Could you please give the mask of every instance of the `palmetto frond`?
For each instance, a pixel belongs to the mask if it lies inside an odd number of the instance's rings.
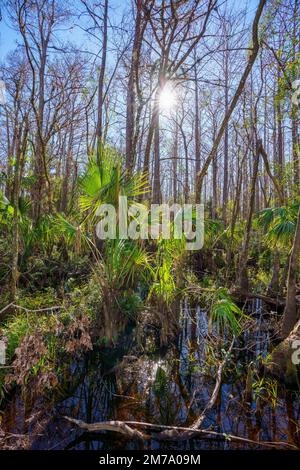
[[[54,221],[54,225],[56,236],[57,242],[59,239],[63,239],[67,247],[74,248],[75,252],[78,253],[83,243],[87,246],[90,241],[87,235],[82,228],[82,226],[75,223],[71,223],[70,221],[66,219],[60,214],[58,214]]]
[[[299,208],[299,203],[295,203],[286,206],[271,208],[267,208],[260,212],[258,219],[258,224],[263,228],[266,233],[266,240],[268,244],[285,246],[291,244],[295,231],[297,220],[297,216]]]
[[[100,274],[99,278],[100,284],[115,290],[116,292],[122,289],[132,288],[139,280],[147,277],[151,271],[149,255],[146,252],[142,247],[133,241],[116,239],[114,240],[107,240],[105,248],[105,256],[98,264],[96,271]]]
[[[213,299],[210,310],[210,322],[215,324],[217,333],[224,331],[225,327],[228,327],[231,332],[236,335],[241,331],[240,320],[243,317],[248,318],[239,308],[233,301],[228,293],[227,289],[223,288],[219,288],[214,292]]]
[[[111,204],[117,209],[119,202],[119,196],[126,196],[129,204],[137,197],[143,194],[149,190],[147,177],[143,174],[137,174],[129,178],[127,177],[126,172],[121,170],[121,157],[113,150],[105,147],[100,169],[95,157],[91,157],[86,167],[85,172],[81,178],[79,183],[79,187],[82,193],[79,200],[79,206],[83,212],[89,212],[91,216],[95,216],[100,205],[104,203]]]

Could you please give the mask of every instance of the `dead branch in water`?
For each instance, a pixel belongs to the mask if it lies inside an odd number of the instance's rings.
[[[132,438],[136,438],[144,440],[151,440],[149,439],[162,440],[167,438],[163,436],[163,432],[158,433],[155,437],[148,434],[143,433],[133,428],[132,426],[138,426],[151,429],[153,431],[157,430],[174,431],[182,434],[180,435],[186,435],[186,431],[190,433],[191,428],[178,426],[171,426],[155,424],[145,422],[131,421],[113,421],[90,424],[65,416],[65,419],[75,424],[79,427],[89,432],[108,431],[120,433]],[[284,446],[293,449],[299,449],[295,446],[285,442],[280,442],[258,441],[225,433],[221,433],[210,430],[193,429],[194,436],[192,437],[209,436],[213,438],[222,438],[225,440],[251,444],[271,448],[275,448],[279,446]]]
[[[203,422],[208,411],[212,409],[217,399],[221,385],[223,369],[233,348],[234,342],[234,338],[224,359],[219,365],[217,373],[216,382],[211,398],[203,411],[197,420],[193,423],[191,427],[186,428],[170,427],[164,427],[164,431],[162,431],[156,435],[155,439],[160,440],[184,440],[189,439],[199,434],[199,429]],[[129,426],[126,422],[118,421],[113,421],[89,424],[69,417],[64,417],[69,421],[86,430],[90,432],[102,431],[109,431],[118,432],[132,438],[135,438],[143,440],[148,440],[152,437]]]
[[[65,419],[75,424],[79,427],[89,432],[105,431],[109,431],[116,432],[126,435],[127,437],[140,439],[141,440],[148,440],[151,438],[149,435],[145,434],[138,430],[134,429],[129,426],[124,422],[115,420],[113,421],[97,423],[93,423],[91,424],[65,416]]]
[[[197,437],[204,436],[210,436],[216,438],[223,438],[229,440],[257,445],[272,448],[283,446],[293,449],[297,449],[297,447],[291,444],[283,442],[267,442],[257,441],[237,436],[224,433],[220,433],[205,429],[199,429],[201,426],[209,410],[213,409],[218,397],[222,380],[222,373],[225,366],[232,351],[234,343],[234,338],[225,357],[218,368],[215,386],[212,394],[210,400],[201,414],[190,427],[172,426],[161,425],[143,422],[131,421],[111,421],[91,424],[65,416],[68,421],[89,432],[106,431],[110,431],[120,433],[130,438],[135,438],[141,440],[186,440]],[[160,431],[154,436],[147,434],[136,429],[136,426]]]
[[[222,374],[223,369],[233,348],[234,338],[224,359],[220,364],[218,368],[216,382],[212,395],[207,405],[197,420],[193,423],[191,427],[187,428],[182,433],[182,428],[175,427],[164,427],[165,430],[159,433],[155,438],[160,440],[175,439],[189,439],[198,433],[198,429],[202,424],[208,411],[213,408],[218,396],[221,384]],[[151,436],[150,436],[130,427],[126,422],[118,421],[113,421],[98,423],[93,423],[91,424],[65,416],[65,419],[90,432],[102,431],[109,431],[118,432],[129,437],[145,440],[151,439]]]
[[[254,293],[250,292],[245,292],[238,290],[239,291],[233,290],[231,290],[230,293],[232,297],[238,300],[245,299],[259,299],[266,303],[267,304],[272,305],[276,307],[284,307],[286,303],[284,299],[280,298],[272,298],[272,297],[261,294]]]

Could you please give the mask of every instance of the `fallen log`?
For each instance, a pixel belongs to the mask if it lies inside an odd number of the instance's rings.
[[[261,294],[259,294],[237,290],[232,290],[231,289],[230,294],[234,299],[239,301],[243,300],[252,299],[259,299],[270,305],[272,305],[276,307],[285,307],[286,301],[285,303],[285,299],[281,298],[274,298]]]
[[[208,411],[213,408],[219,395],[222,379],[222,373],[225,366],[232,351],[234,343],[234,338],[225,357],[218,367],[215,386],[210,399],[200,416],[194,422],[190,427],[173,426],[159,425],[150,423],[134,421],[111,421],[91,424],[65,416],[68,421],[89,432],[106,431],[110,431],[120,433],[130,438],[134,438],[147,441],[153,439],[157,441],[170,440],[186,440],[197,437],[206,436],[210,436],[216,438],[221,438],[238,442],[251,444],[265,447],[274,448],[280,446],[284,446],[293,449],[297,449],[297,446],[284,442],[271,442],[257,441],[229,434],[216,432],[211,430],[203,429],[199,429],[202,425]],[[160,430],[153,436],[135,429],[137,426],[155,431]]]
[[[97,423],[86,423],[80,420],[78,420],[65,416],[64,418],[70,422],[74,423],[79,427],[89,432],[106,431],[110,431],[115,432],[126,435],[128,437],[132,438],[136,438],[140,440],[149,440],[151,437],[147,435],[138,430],[134,429],[129,426],[124,422],[115,420],[113,421]]]
[[[135,426],[151,429],[153,431],[162,430],[167,431],[175,431],[186,437],[186,432],[189,432],[191,428],[179,426],[171,426],[134,421],[111,421],[91,424],[65,416],[64,418],[75,424],[80,428],[89,432],[105,431],[109,431],[123,434],[130,438],[136,438],[144,440],[149,440],[153,439],[157,440],[167,440],[163,431],[153,436],[139,431],[132,427]],[[278,448],[280,445],[291,449],[298,449],[295,445],[285,442],[280,441],[276,442],[266,441],[258,441],[238,436],[225,433],[220,433],[215,431],[203,429],[194,429],[194,437],[205,437],[210,436],[215,439],[221,438],[225,440],[251,444],[269,448]]]
[[[234,337],[230,346],[223,360],[218,367],[215,386],[213,392],[209,401],[202,413],[194,422],[191,426],[183,430],[176,427],[165,428],[165,430],[156,435],[155,439],[162,440],[186,440],[196,436],[206,416],[207,412],[213,408],[217,400],[222,380],[222,373],[225,366],[232,351],[235,339]],[[105,430],[106,431],[112,431],[121,433],[130,437],[148,441],[151,437],[137,430],[130,427],[127,423],[120,421],[113,421],[90,424],[82,421],[67,417],[64,417],[69,421],[90,432]]]

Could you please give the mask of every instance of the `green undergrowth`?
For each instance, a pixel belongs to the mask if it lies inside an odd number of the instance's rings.
[[[6,343],[6,363],[0,369],[0,404],[2,404],[7,392],[16,385],[20,387],[22,392],[28,392],[32,388],[43,393],[52,389],[58,384],[63,371],[72,361],[75,357],[87,351],[92,349],[92,329],[95,324],[101,304],[101,294],[97,285],[91,280],[87,284],[77,287],[61,298],[54,289],[49,288],[32,296],[25,292],[19,292],[19,300],[15,303],[19,306],[8,315],[0,327],[0,339]]]

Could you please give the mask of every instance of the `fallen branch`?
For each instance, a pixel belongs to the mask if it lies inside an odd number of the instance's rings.
[[[209,430],[201,430],[200,428],[209,410],[213,409],[218,397],[222,380],[222,373],[234,345],[234,338],[225,357],[218,368],[215,386],[213,392],[209,401],[202,413],[194,422],[191,427],[170,426],[153,424],[149,423],[132,421],[111,421],[91,424],[65,416],[68,421],[74,423],[82,429],[90,432],[107,431],[118,432],[130,438],[136,438],[142,440],[148,440],[153,439],[161,441],[164,440],[187,440],[195,437],[206,436],[221,437],[225,439],[272,448],[280,446],[285,446],[294,449],[298,448],[291,444],[283,442],[262,442],[249,439],[224,433],[220,433]],[[154,430],[161,430],[154,437],[135,429],[135,425]]]
[[[127,436],[127,437],[140,439],[141,440],[148,440],[152,438],[149,435],[145,434],[138,430],[134,429],[129,426],[124,422],[120,421],[113,421],[97,423],[93,423],[91,424],[65,416],[64,418],[80,427],[80,428],[85,430],[89,432],[106,431],[118,432]]]
[[[276,306],[277,307],[284,307],[286,303],[284,299],[274,298],[261,294],[259,294],[237,290],[238,291],[234,290],[230,291],[230,293],[234,298],[240,300],[241,298],[246,299],[251,299],[255,298],[263,300],[265,303]]]
[[[214,389],[210,399],[204,410],[191,427],[187,428],[183,431],[179,428],[173,427],[164,428],[165,430],[159,433],[155,438],[159,440],[165,440],[170,439],[175,440],[186,440],[198,435],[199,429],[205,419],[207,412],[213,408],[217,399],[221,385],[223,369],[233,348],[235,337],[231,343],[230,347],[225,357],[218,367],[216,381]],[[127,423],[119,421],[114,421],[90,424],[86,423],[82,421],[67,417],[64,417],[69,421],[88,431],[93,432],[101,430],[119,432],[128,436],[144,440],[152,439],[150,436],[130,427]]]
[[[55,306],[37,309],[29,309],[25,307],[17,305],[13,303],[10,303],[0,311],[0,315],[10,308],[11,307],[28,312],[29,313],[38,313],[42,312],[56,310],[61,309],[64,307],[62,306]]]
[[[166,439],[162,432],[153,436],[141,432],[133,428],[132,426],[138,426],[151,429],[152,431],[163,430],[175,431],[182,435],[186,435],[185,433],[190,431],[191,428],[179,426],[171,426],[134,421],[113,421],[90,424],[65,416],[65,419],[75,424],[80,428],[89,432],[108,431],[120,433],[128,436],[129,437],[137,437],[143,440],[151,440],[149,439],[161,440]],[[221,438],[225,440],[252,444],[270,448],[278,448],[278,446],[284,446],[293,449],[299,449],[294,445],[286,442],[278,441],[280,442],[258,441],[225,433],[220,433],[215,431],[195,429],[194,432],[194,437],[207,436],[211,436],[215,438]]]
[[[10,304],[9,304],[0,311],[0,317],[2,313],[3,313],[12,306],[14,305],[12,301]]]

